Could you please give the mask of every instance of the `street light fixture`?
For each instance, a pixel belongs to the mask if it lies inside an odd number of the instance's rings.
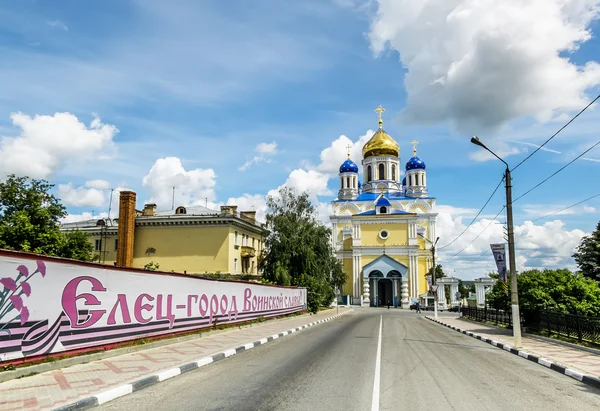
[[[435,249],[437,244],[439,240],[439,237],[436,238],[435,242],[432,242],[420,233],[416,233],[431,245],[432,261],[433,265],[432,274],[432,289],[434,296],[434,318],[438,319],[438,298],[435,274],[436,272]]]
[[[508,245],[510,269],[511,291],[511,302],[512,314],[513,332],[515,344],[515,348],[521,347],[521,330],[517,280],[514,238],[514,232],[512,206],[512,183],[509,165],[500,157],[488,148],[477,136],[473,136],[470,142],[485,149],[495,157],[504,163],[506,167],[505,174],[506,200],[506,206],[508,233]]]

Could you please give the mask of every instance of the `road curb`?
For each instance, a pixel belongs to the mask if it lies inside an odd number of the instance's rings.
[[[525,351],[519,350],[508,345],[482,336],[478,334],[455,327],[443,322],[440,320],[425,316],[427,319],[461,333],[472,337],[504,350],[518,356],[538,364],[575,379],[587,385],[588,385],[600,390],[600,379],[596,377],[584,374],[579,371],[567,368],[554,362],[541,357],[536,356]]]
[[[302,330],[334,319],[342,316],[352,311],[350,308],[339,314],[320,320],[316,321],[263,338],[262,339],[220,352],[180,366],[162,371],[156,374],[145,377],[130,383],[121,385],[99,393],[89,397],[83,398],[69,404],[54,409],[54,411],[61,411],[84,410],[92,408],[129,394],[136,392],[185,373],[232,356]]]

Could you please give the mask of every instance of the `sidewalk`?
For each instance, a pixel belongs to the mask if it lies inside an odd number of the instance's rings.
[[[501,343],[508,352],[512,348],[512,352],[522,357],[532,360],[539,357],[536,362],[556,370],[579,380],[583,374],[592,378],[591,384],[600,389],[600,355],[577,348],[553,342],[531,335],[522,335],[522,347],[514,351],[514,341],[511,330],[493,326],[457,317],[439,317],[437,321],[431,317],[427,318],[467,334],[471,333],[473,337],[478,338],[497,346]],[[527,358],[527,354],[536,356],[531,358]],[[558,365],[553,367],[550,363]]]
[[[136,382],[143,378],[152,376],[153,382],[158,382],[181,373],[173,369],[202,359],[201,365],[213,362],[209,357],[216,354],[216,360],[253,347],[287,334],[318,322],[322,322],[336,316],[336,309],[323,311],[315,315],[305,315],[284,319],[272,320],[243,329],[233,329],[174,344],[127,354],[85,364],[75,365],[64,369],[51,371],[32,376],[0,383],[0,410],[27,410],[52,409],[65,406],[108,390],[121,391],[124,384]],[[353,310],[340,308],[339,314],[342,315]],[[166,370],[170,372],[155,376],[160,372]],[[138,388],[145,384],[138,384]]]

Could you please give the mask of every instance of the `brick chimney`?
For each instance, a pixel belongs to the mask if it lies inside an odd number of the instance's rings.
[[[228,215],[236,215],[237,213],[237,206],[233,205],[228,205],[224,206],[220,206],[221,214]]]
[[[143,216],[155,216],[156,214],[156,208],[157,208],[156,204],[145,204],[142,213]]]
[[[121,191],[120,194],[118,232],[118,245],[116,266],[123,267],[131,267],[132,265],[134,246],[135,220],[136,210],[135,211],[136,197],[136,193],[131,191]]]
[[[242,211],[240,214],[241,218],[253,224],[256,224],[256,211]]]

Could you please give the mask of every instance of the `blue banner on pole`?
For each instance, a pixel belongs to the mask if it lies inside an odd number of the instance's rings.
[[[507,270],[506,259],[505,244],[490,244],[496,264],[499,275],[501,280],[505,283],[507,282]]]

